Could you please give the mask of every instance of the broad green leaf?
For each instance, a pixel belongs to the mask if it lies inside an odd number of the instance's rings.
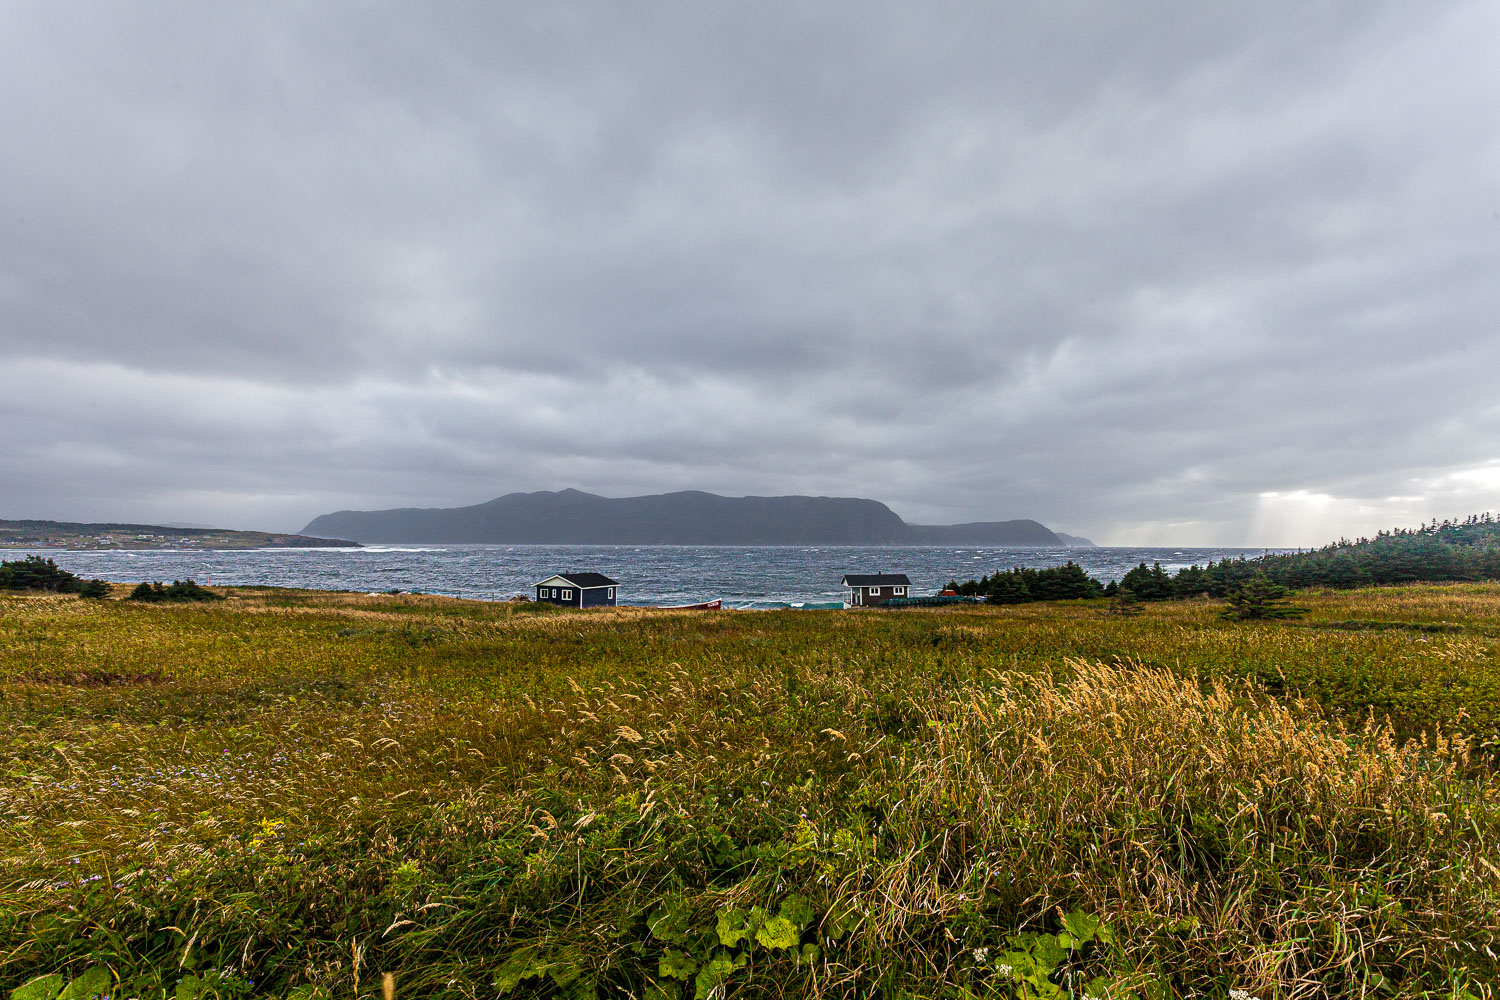
[[[668,983],[660,984],[652,983],[646,989],[643,995],[643,1000],[680,1000],[680,989],[676,983]]]
[[[718,914],[716,931],[721,944],[727,947],[733,947],[741,941],[749,937],[754,931],[747,925],[747,915],[743,910],[736,908],[730,908]]]
[[[1089,996],[1102,998],[1108,996],[1114,980],[1102,977],[1096,977],[1088,982],[1084,989],[1085,995]]]
[[[706,1000],[710,992],[723,985],[736,968],[735,963],[725,955],[717,955],[703,965],[695,980],[695,1000]]]
[[[1051,998],[1060,996],[1062,988],[1040,974],[1027,980],[1041,998]]]
[[[538,964],[533,949],[527,948],[512,954],[493,975],[493,985],[501,995],[508,993],[516,987],[523,980],[542,975],[546,968],[544,964]]]
[[[829,940],[835,941],[840,939],[857,928],[862,920],[862,915],[852,907],[838,912],[831,912],[820,929],[822,935]]]
[[[799,963],[804,963],[811,964],[817,961],[821,954],[821,952],[817,945],[810,944],[803,944],[800,951]]]
[[[1036,971],[1036,964],[1029,951],[1012,950],[1003,953],[997,961],[997,965],[1009,966],[1011,970],[1010,974],[1013,979],[1019,982]]]
[[[59,1000],[85,1000],[98,996],[106,996],[110,994],[113,981],[108,968],[102,965],[92,967],[70,982],[59,995]]]
[[[756,932],[756,940],[767,948],[778,949],[787,949],[797,947],[800,935],[797,926],[785,917],[778,916],[768,919]]]
[[[691,978],[698,968],[698,963],[685,952],[674,949],[666,949],[658,961],[658,975],[669,978],[684,980]]]
[[[679,900],[669,900],[662,903],[648,918],[648,928],[656,939],[670,943],[681,944],[686,942],[690,926],[690,913],[688,907]]]
[[[1082,944],[1093,940],[1101,922],[1098,918],[1081,911],[1073,911],[1064,915],[1063,924],[1066,932]]]
[[[1056,935],[1059,946],[1066,950],[1072,950],[1082,946],[1082,942],[1065,931]]]
[[[203,991],[204,983],[197,975],[188,975],[179,981],[175,990],[175,1000],[196,1000]]]
[[[10,1000],[54,1000],[61,991],[66,981],[61,974],[49,974],[33,978],[10,992]]]
[[[546,970],[548,975],[557,986],[564,988],[576,982],[582,974],[582,956],[575,952],[565,952],[554,957],[547,963]]]
[[[791,921],[800,929],[804,928],[815,919],[817,911],[806,897],[799,894],[793,894],[786,897],[780,906],[779,915]]]
[[[1050,934],[1038,935],[1032,945],[1031,952],[1041,973],[1048,974],[1067,958],[1067,954],[1057,941],[1056,937]]]

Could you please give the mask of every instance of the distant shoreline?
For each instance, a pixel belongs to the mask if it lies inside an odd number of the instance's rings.
[[[68,551],[154,550],[159,551],[214,551],[286,548],[361,548],[360,543],[344,539],[331,539],[299,534],[208,528],[182,528],[156,525],[107,522],[97,523],[42,520],[0,519],[0,550],[37,549]]]
[[[552,574],[572,570],[601,572],[623,583],[622,603],[681,604],[720,598],[738,604],[836,600],[844,594],[839,582],[844,573],[906,572],[919,593],[935,593],[951,580],[961,581],[1018,566],[1060,566],[1071,560],[1100,580],[1118,579],[1142,562],[1161,561],[1169,571],[1196,562],[1262,555],[1263,549],[1194,549],[1186,551],[1099,547],[1085,549],[943,545],[937,546],[839,545],[753,546],[456,544],[369,546],[359,548],[206,550],[198,549],[34,551],[85,578],[170,580],[190,577],[204,585],[252,584],[376,591],[395,588],[486,599],[512,597]],[[11,551],[0,558],[19,559],[27,553]]]
[[[44,545],[20,542],[0,541],[0,551],[117,551],[204,552],[278,549],[315,551],[319,550],[366,549],[377,551],[407,549],[426,551],[455,547],[522,548],[591,548],[680,549],[719,548],[726,549],[879,549],[892,550],[915,549],[947,550],[996,549],[1023,549],[1043,551],[1073,551],[1114,548],[1132,549],[1136,546],[1062,545],[974,543],[741,543],[541,542],[389,542],[361,543],[337,540],[327,540],[319,544],[287,545],[154,545],[142,544]],[[1261,550],[1260,546],[1249,546],[1246,550]],[[1274,546],[1265,551],[1282,551]],[[1156,546],[1165,550],[1173,546]]]

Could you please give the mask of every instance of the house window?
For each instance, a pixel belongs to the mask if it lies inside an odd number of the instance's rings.
[[[558,597],[558,590],[552,587],[550,595],[553,599]]]
[[[901,596],[905,594],[905,588],[900,586],[893,587],[893,595],[897,596]]]
[[[607,595],[609,599],[613,599],[615,595],[615,592],[614,588],[608,588]]]
[[[564,589],[562,592],[562,598],[566,600],[571,600],[572,596],[570,589]]]

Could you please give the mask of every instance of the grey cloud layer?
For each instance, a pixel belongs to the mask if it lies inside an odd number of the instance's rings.
[[[234,12],[176,3],[74,11],[35,3],[0,14],[0,117],[0,358],[10,387],[0,402],[0,510],[13,515],[190,520],[288,528],[329,507],[474,502],[509,490],[574,486],[615,494],[679,488],[878,496],[919,522],[1029,516],[1114,541],[1312,542],[1340,510],[1355,530],[1496,505],[1500,219],[1496,5],[1281,4],[1231,12],[1199,4],[862,5],[259,5]]]

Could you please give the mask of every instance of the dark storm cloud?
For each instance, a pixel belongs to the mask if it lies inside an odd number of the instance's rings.
[[[0,335],[3,514],[294,526],[332,507],[474,502],[511,490],[574,486],[614,495],[681,488],[876,496],[918,522],[1031,516],[1108,541],[1295,543],[1493,506],[1500,486],[1500,409],[1490,383],[1500,355],[1498,72],[1489,49],[1500,15],[1489,3],[1428,7],[1348,2],[1225,8],[1199,4],[260,5],[235,10],[167,3],[84,10],[14,3],[0,15],[0,129]]]

